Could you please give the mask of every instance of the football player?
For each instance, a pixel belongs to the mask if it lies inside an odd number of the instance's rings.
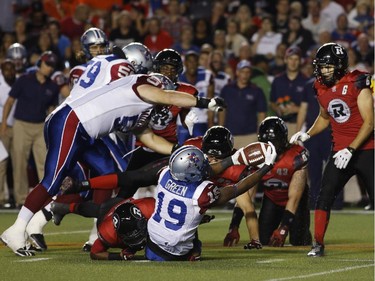
[[[304,132],[298,132],[290,138],[290,142],[305,141],[318,134],[331,124],[333,142],[332,153],[324,171],[321,187],[315,210],[314,238],[315,242],[308,256],[315,257],[320,257],[324,255],[324,238],[329,221],[332,204],[339,193],[353,175],[357,175],[362,181],[368,193],[372,208],[374,207],[374,105],[371,87],[371,76],[367,73],[356,70],[348,72],[348,55],[346,49],[337,43],[326,43],[318,49],[313,63],[316,80],[314,86],[320,106],[320,113],[311,128]]]
[[[276,149],[278,155],[272,170],[267,173],[260,181],[255,188],[237,198],[237,202],[243,204],[234,208],[232,220],[230,224],[229,231],[224,240],[224,246],[230,246],[239,242],[240,236],[238,230],[242,217],[245,216],[246,220],[250,226],[251,232],[251,241],[245,247],[245,249],[261,249],[263,245],[269,245],[282,248],[289,233],[290,233],[290,244],[295,245],[311,245],[312,239],[309,229],[310,223],[310,215],[308,205],[307,166],[309,154],[307,150],[299,145],[289,145],[288,140],[288,130],[283,119],[274,116],[264,119],[259,127],[258,134],[258,140],[262,142],[272,142]],[[264,192],[258,221],[252,198],[259,186]]]

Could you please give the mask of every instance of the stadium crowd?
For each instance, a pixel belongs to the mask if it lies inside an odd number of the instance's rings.
[[[208,129],[216,125],[224,126],[234,135],[233,149],[239,149],[259,139],[258,133],[259,125],[268,116],[278,116],[286,127],[285,132],[295,141],[307,141],[311,135],[300,132],[310,128],[318,113],[307,108],[317,106],[316,99],[304,96],[312,86],[312,78],[317,75],[313,62],[318,49],[333,41],[346,49],[349,71],[358,70],[374,76],[374,3],[370,0],[320,0],[298,1],[283,0],[265,1],[199,1],[179,0],[157,1],[105,1],[83,0],[72,1],[24,0],[15,2],[4,0],[5,8],[0,13],[0,61],[1,65],[0,84],[0,114],[1,118],[0,137],[4,146],[0,151],[0,207],[21,208],[24,204],[36,214],[42,205],[43,226],[52,218],[50,200],[30,204],[29,187],[35,186],[36,194],[47,193],[40,187],[45,187],[50,195],[57,195],[58,182],[43,169],[43,159],[54,159],[51,152],[57,141],[48,127],[56,125],[52,115],[67,114],[60,105],[67,104],[73,108],[81,106],[73,101],[82,94],[77,87],[97,89],[122,77],[156,71],[165,75],[158,78],[166,90],[171,83],[174,90],[187,93],[197,98],[197,105],[190,110],[181,110],[181,104],[192,106],[190,99],[172,102],[151,98],[140,90],[138,94],[146,100],[171,106],[157,108],[151,113],[143,115],[156,135],[164,138],[157,149],[149,150],[147,142],[158,143],[148,131],[137,134],[137,152],[121,150],[122,155],[134,154],[129,163],[115,160],[104,168],[90,167],[91,175],[97,176],[123,172],[127,167],[130,172],[143,167],[154,160],[161,159],[173,148],[172,153],[189,138],[203,136]],[[314,180],[304,179],[310,183],[308,205],[310,209],[315,209],[322,182],[321,172],[329,156],[329,148],[307,173]],[[99,131],[92,150],[87,155],[97,154],[104,147],[110,151],[107,157],[114,158],[113,139],[102,137]],[[326,195],[327,200],[336,199],[335,203],[319,202],[318,207],[326,210],[342,208],[343,195],[341,187],[341,193]],[[156,240],[148,243],[149,259],[172,258],[154,245]],[[41,234],[42,230],[37,227],[28,233],[44,251],[47,247]],[[359,182],[362,197],[359,203],[368,208],[373,209],[365,189],[367,183]],[[101,154],[91,158],[85,155],[79,159],[83,164],[77,170],[87,169],[84,164],[96,162],[98,167]],[[91,80],[101,67],[110,74],[97,85]],[[22,245],[11,249],[21,256],[29,256],[30,250]],[[314,250],[317,256],[324,255],[323,233],[318,238],[319,249]],[[100,200],[94,198],[95,204],[102,204],[113,192],[105,191]],[[104,40],[99,43],[85,45],[85,40],[95,37]],[[339,165],[345,169],[341,161],[349,161],[341,150]],[[43,130],[49,146],[49,153],[44,148]],[[92,132],[86,128],[87,133],[80,132],[83,141]],[[225,110],[209,110],[220,105],[225,102]],[[104,69],[104,64],[113,61],[111,71]],[[356,147],[344,153],[352,153],[363,144],[362,139]],[[138,78],[134,85],[151,83]],[[143,58],[130,59],[139,50]],[[155,58],[154,67],[142,64],[151,61]],[[173,114],[173,126],[167,127],[168,122]],[[82,171],[78,180],[87,180]],[[117,77],[113,70],[116,62],[118,73]],[[283,246],[286,235],[277,244]],[[89,251],[95,239],[86,245]],[[72,203],[71,197],[60,202]],[[81,143],[75,139],[73,144],[79,147]],[[274,159],[269,161],[269,170],[274,163]],[[314,138],[305,144],[307,149],[311,143]],[[78,116],[85,125],[86,118]],[[328,138],[321,139],[328,143],[332,141]],[[286,209],[288,216],[295,216]],[[324,213],[324,222],[329,220]],[[135,42],[142,43],[133,48]],[[99,46],[95,53],[93,46]],[[365,149],[372,149],[369,143]]]

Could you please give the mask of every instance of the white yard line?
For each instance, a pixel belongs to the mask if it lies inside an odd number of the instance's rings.
[[[270,259],[268,260],[258,261],[255,263],[261,264],[265,264],[277,262],[281,262],[285,260],[286,259]]]
[[[283,278],[272,279],[266,280],[269,281],[277,281],[290,280],[297,279],[308,278],[318,276],[331,274],[341,272],[353,270],[357,269],[370,267],[374,267],[374,264],[368,264],[366,265],[362,265],[347,267],[339,269],[326,271],[314,273],[306,275],[300,275],[287,277]]]
[[[17,260],[13,262],[23,263],[28,262],[34,262],[46,260],[50,260],[52,258],[31,258],[29,259]]]

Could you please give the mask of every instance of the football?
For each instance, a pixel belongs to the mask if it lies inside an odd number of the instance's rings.
[[[248,166],[256,166],[263,163],[265,159],[264,150],[265,152],[270,145],[267,143],[255,142],[246,146],[242,149],[241,149],[238,160],[241,164],[244,164]]]

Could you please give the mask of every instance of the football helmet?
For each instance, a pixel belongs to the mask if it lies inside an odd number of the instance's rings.
[[[288,146],[288,129],[284,121],[280,118],[275,116],[271,116],[264,119],[261,123],[259,127],[258,134],[258,141],[266,143],[270,141],[275,147],[278,154],[284,151]]]
[[[137,206],[129,202],[125,202],[117,207],[114,211],[112,218],[113,224],[115,228],[118,235],[122,242],[134,250],[140,250],[144,248],[146,242],[147,230],[147,221]]]
[[[173,82],[166,76],[162,74],[158,73],[151,73],[150,76],[155,77],[162,83],[162,89],[167,90],[175,90],[175,86]]]
[[[90,51],[90,46],[95,45],[102,45],[106,48],[103,54],[108,54],[109,52],[109,42],[106,35],[102,30],[98,28],[92,27],[85,31],[83,35],[81,37],[81,43],[83,50],[84,53],[87,59],[91,59],[94,57],[93,56]]]
[[[187,145],[181,147],[174,152],[171,156],[169,162],[170,173],[175,180],[187,182],[189,183],[202,181],[208,178],[211,169],[208,160],[206,156],[201,150],[196,147],[192,145]]]
[[[153,65],[153,59],[152,55],[150,51],[146,46],[142,44],[137,42],[134,42],[129,44],[122,48],[122,50],[124,53],[127,60],[134,66],[137,75],[138,74],[146,74],[150,71],[152,71]]]
[[[319,48],[313,61],[314,70],[314,74],[318,81],[328,87],[332,87],[336,81],[340,79],[347,73],[348,69],[348,56],[347,52],[344,47],[336,43],[326,43]],[[323,74],[321,68],[328,65],[333,66],[333,73],[325,73]]]
[[[160,73],[160,70],[161,66],[166,65],[172,65],[175,69],[175,73],[176,73],[175,77],[169,77],[174,81],[172,82],[176,82],[178,78],[178,74],[179,76],[183,71],[183,63],[180,54],[176,51],[172,49],[165,49],[161,51],[155,56],[154,63],[154,71]]]
[[[26,49],[22,44],[18,43],[13,43],[15,44],[10,45],[6,53],[6,58],[12,60],[12,61],[15,65],[16,71],[20,71],[26,67],[27,61],[27,53]]]
[[[207,130],[202,140],[202,151],[206,154],[214,157],[219,159],[224,158],[232,154],[234,143],[233,135],[231,133],[228,129],[222,126],[213,126]]]

